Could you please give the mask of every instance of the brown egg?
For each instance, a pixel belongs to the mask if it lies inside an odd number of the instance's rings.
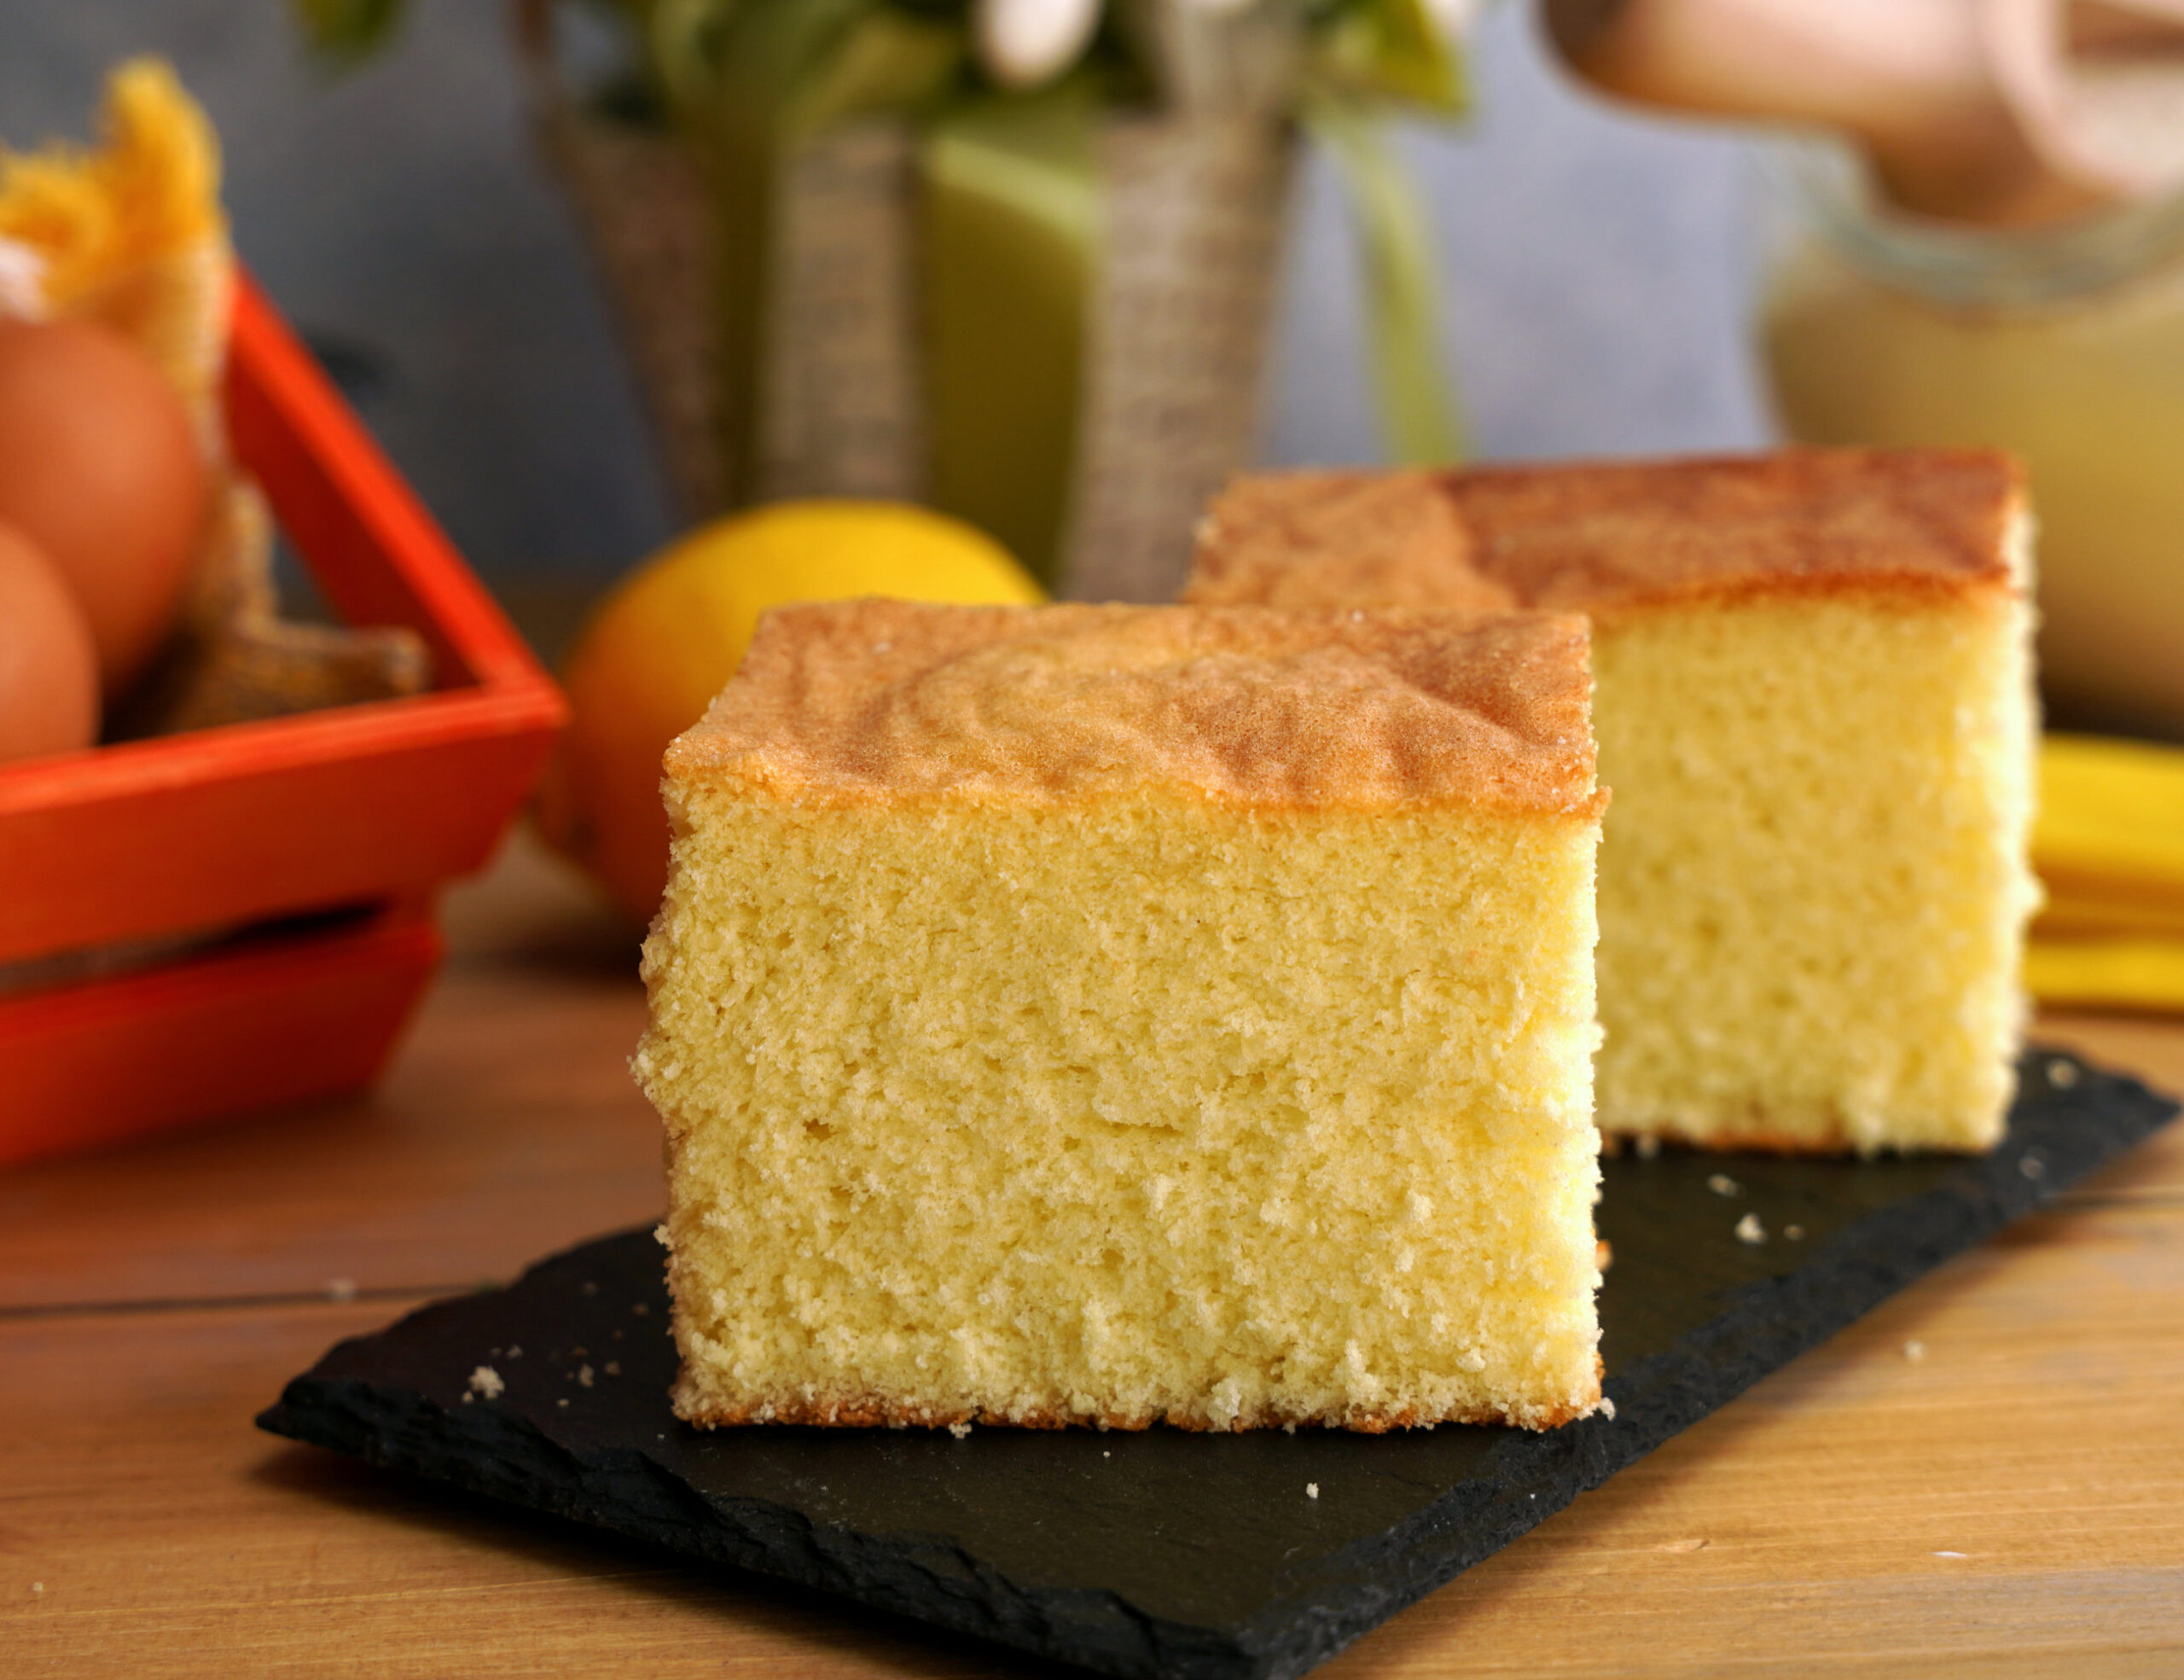
[[[99,678],[93,637],[84,615],[56,569],[21,533],[0,524],[0,764],[88,747],[96,739],[99,717]]]
[[[51,560],[74,593],[90,623],[107,699],[121,695],[143,671],[169,630],[182,597],[206,516],[208,491],[204,467],[182,403],[147,356],[115,332],[83,322],[32,323],[0,319],[0,521],[14,525]]]

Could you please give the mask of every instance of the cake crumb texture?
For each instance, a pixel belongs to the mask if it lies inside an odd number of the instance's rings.
[[[1602,1125],[1722,1146],[1782,1149],[1985,1148],[1997,1138],[2012,1095],[2022,1014],[2018,951],[2037,889],[2026,864],[2035,718],[2024,663],[2030,617],[2022,602],[1981,591],[1965,600],[1874,609],[1850,600],[1757,602],[1643,616],[1600,634],[1597,716],[1603,773],[1615,790],[1600,856],[1600,1009],[1606,1040],[1598,1069]]]
[[[654,1014],[635,1068],[668,1127],[678,1413],[694,1421],[1099,1423],[1218,1429],[1319,1421],[1368,1429],[1458,1418],[1552,1425],[1596,1400],[1595,1141],[1590,1118],[1592,820],[1483,818],[1438,812],[1264,816],[1143,799],[1056,811],[807,809],[686,794],[673,887],[646,956]]]

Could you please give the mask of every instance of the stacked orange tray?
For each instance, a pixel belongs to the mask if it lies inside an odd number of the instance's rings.
[[[262,295],[245,281],[236,297],[224,406],[235,457],[262,485],[281,526],[337,614],[350,624],[407,625],[430,648],[434,686],[422,695],[120,744],[0,767],[0,976],[56,970],[80,952],[118,973],[62,984],[0,983],[0,1165],[241,1111],[355,1090],[376,1077],[443,954],[433,906],[445,882],[481,867],[528,793],[565,713],[559,694],[507,620]],[[166,949],[183,954],[146,962],[142,953]]]

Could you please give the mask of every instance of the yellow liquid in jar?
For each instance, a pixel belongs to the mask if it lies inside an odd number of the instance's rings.
[[[2096,717],[2184,733],[2184,260],[2095,292],[2030,305],[1974,305],[1921,298],[1868,276],[1816,241],[1808,241],[1776,270],[1761,328],[1780,418],[1791,438],[1814,444],[1985,445],[2011,448],[2028,463],[2037,526],[2042,683],[2053,700]]]

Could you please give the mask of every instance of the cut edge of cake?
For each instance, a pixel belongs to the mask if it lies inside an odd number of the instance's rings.
[[[1437,733],[1343,660],[1327,665],[1330,628],[1461,689],[1419,614],[1186,613],[1182,608],[911,609],[895,603],[799,609],[769,619],[738,689],[669,753],[676,873],[646,953],[654,1022],[632,1064],[669,1130],[678,1415],[692,1422],[1343,1428],[1503,1421],[1548,1428],[1596,1406],[1596,1138],[1590,1119],[1592,881],[1602,794],[1593,785],[1581,625],[1536,615],[1488,629],[1552,654],[1531,699],[1505,695],[1474,714],[1524,774],[1496,777],[1478,763],[1469,728]],[[1101,1216],[1170,1232],[1141,1251],[1186,1285],[1166,1340],[1200,1358],[1204,1391],[1146,1403],[1146,1388],[1041,1395],[831,1379],[823,1358],[790,1381],[753,1350],[783,1334],[801,1300],[812,1308],[809,1342],[912,1334],[916,1311],[950,1296],[944,1275],[893,1305],[887,1281],[938,1248],[905,1207],[903,1241],[831,1224],[812,1190],[838,1153],[894,1148],[910,1128],[932,1183],[987,1171],[979,1136],[950,1129],[1013,1112],[1046,1146],[981,1211],[997,1229],[1048,1194],[1035,1233],[1075,1230],[1091,1205],[1055,1164],[1072,1147],[1134,1166]],[[1188,671],[1199,661],[1174,628],[1273,648],[1273,674],[1231,685],[1199,671],[1195,702],[1147,709],[1129,685],[1127,650],[1078,666],[1083,712],[1174,732],[1159,748],[1110,740],[1105,756],[1001,753],[985,737],[1045,730],[1054,693],[1034,684],[1028,711],[1005,704],[1028,667],[1019,657],[975,674],[986,705],[961,711],[898,665],[830,690],[818,664],[902,654],[912,668],[959,631],[993,646],[997,629],[1159,625],[1157,661]],[[1188,1223],[1159,1228],[1148,1200],[1172,1154],[1176,1171],[1226,1171],[1240,1188],[1211,1215],[1267,1220],[1266,1235],[1218,1258]],[[1011,1108],[959,1100],[974,1084],[944,997],[950,986],[1015,1000],[985,1048],[1019,1084]],[[1173,974],[1174,1043],[1089,1030],[1127,1010],[1087,952]],[[1352,1278],[1348,1355],[1312,1325],[1321,1296],[1239,1277],[1271,1256],[1310,1256]],[[1552,1378],[1482,1401],[1463,1360],[1492,1355],[1511,1376],[1553,1342]],[[869,984],[950,938],[943,978],[875,1008]],[[1543,1296],[1460,1284],[1465,1255],[1560,1278]],[[1121,1287],[1087,1253],[1072,1276],[1083,1326],[1101,1322]],[[764,1262],[729,1226],[776,1206],[796,1251]],[[1218,1149],[1203,1161],[1173,1139],[1130,1135],[1132,1096]],[[1507,1204],[1448,1199],[1446,1155],[1514,1193]],[[1339,786],[1292,773],[1268,776],[1253,755],[1337,754]],[[1409,1327],[1385,1299],[1414,1279],[1449,1322]],[[1367,851],[1377,901],[1337,901],[1327,886]],[[1447,1367],[1405,1376],[1374,1365],[1408,1336]],[[1472,916],[1480,951],[1453,963],[1441,937],[1449,916]],[[1507,1015],[1496,1055],[1444,1029]],[[1263,687],[1321,695],[1346,724],[1273,700]],[[1282,1175],[1309,1167],[1334,1199],[1305,1208]],[[799,881],[800,912],[769,909],[758,876]],[[932,895],[921,932],[874,907]],[[1502,1322],[1527,1325],[1529,1353],[1496,1352]],[[799,983],[832,997],[840,1019],[789,1001]],[[1112,900],[1127,862],[1144,871],[1143,897]],[[1234,945],[1228,961],[1190,929],[1213,921]],[[1044,960],[1027,968],[1008,942],[1022,927]],[[1003,1267],[979,1281],[1004,1295],[1021,1283]],[[1283,1221],[1331,1222],[1324,1241]],[[811,1270],[809,1255],[838,1255],[845,1270]]]

